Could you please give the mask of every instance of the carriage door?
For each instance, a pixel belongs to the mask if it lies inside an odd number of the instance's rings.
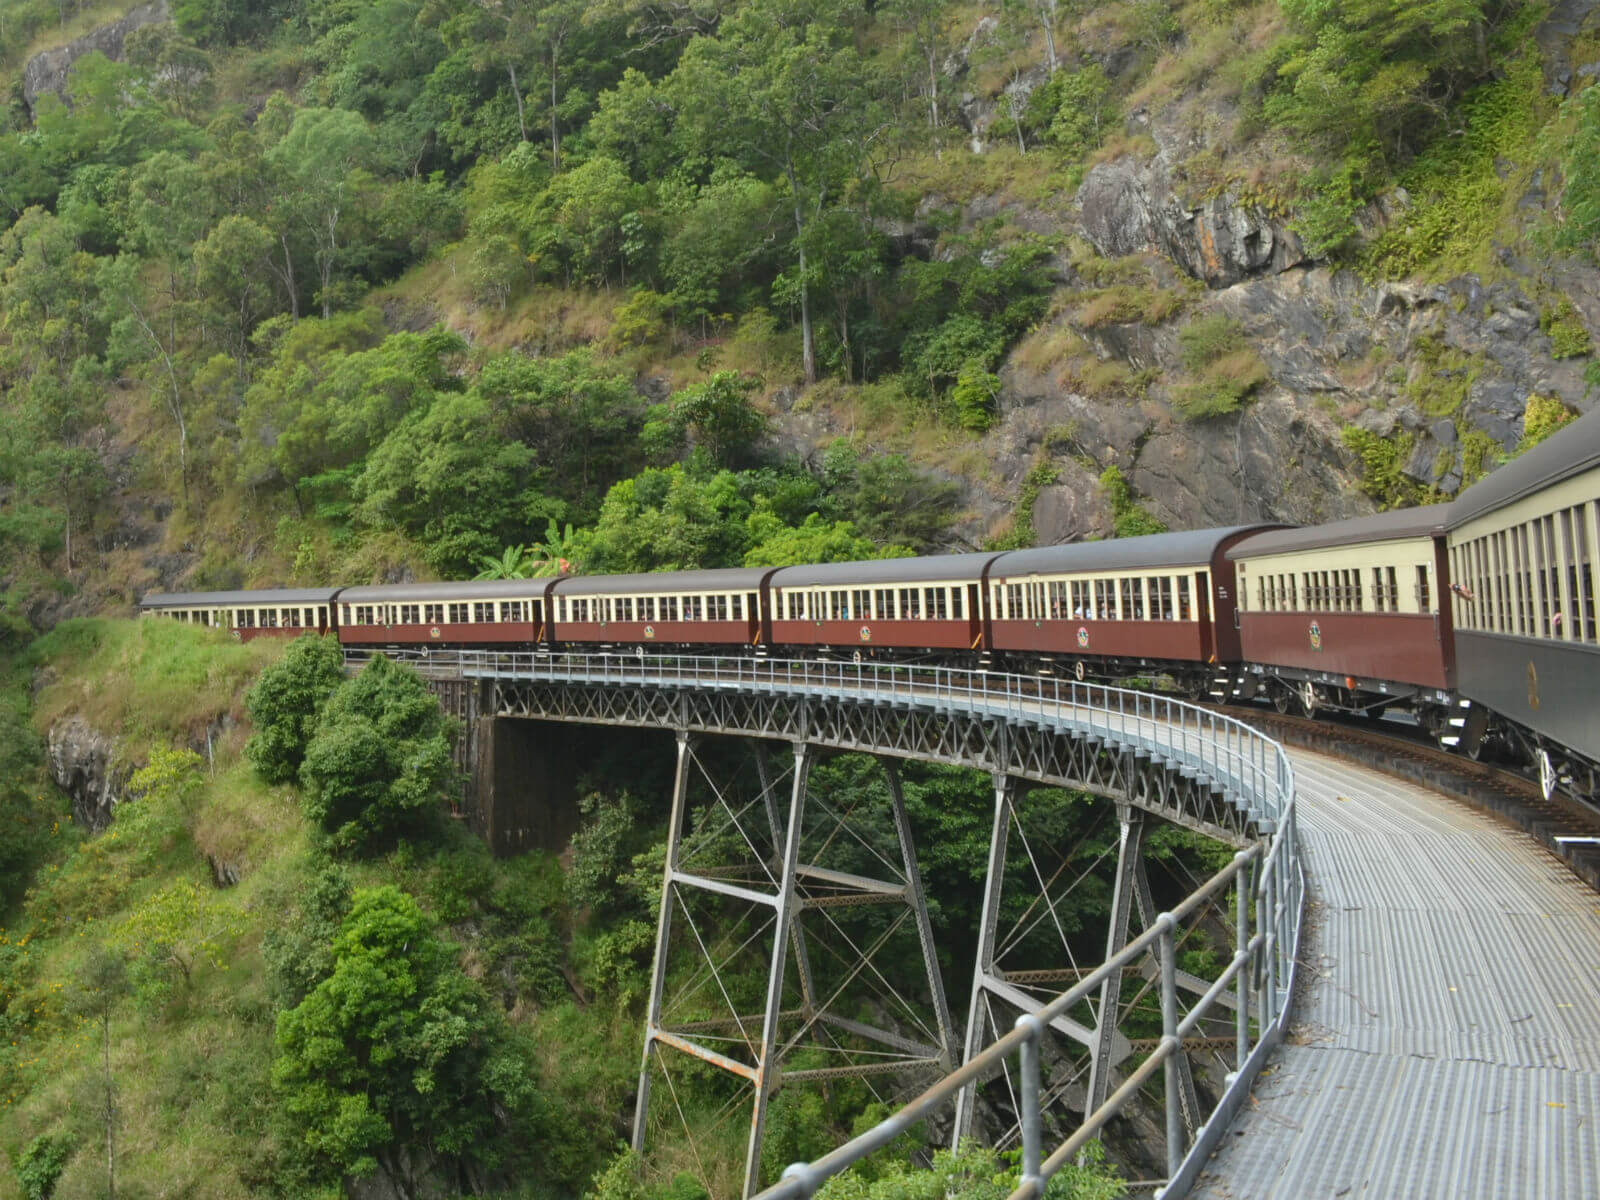
[[[760,641],[760,621],[759,598],[757,593],[751,592],[745,595],[746,620],[747,630],[746,634],[747,644],[753,645]]]
[[[969,647],[976,648],[981,636],[981,620],[980,589],[978,584],[967,584],[966,610],[968,621],[968,637]]]
[[[1197,573],[1197,593],[1196,598],[1200,635],[1201,658],[1209,662],[1216,657],[1216,648],[1213,633],[1211,614],[1211,600],[1208,572],[1202,571]]]

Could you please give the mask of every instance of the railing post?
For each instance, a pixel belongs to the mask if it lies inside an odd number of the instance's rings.
[[[1026,1034],[1021,1046],[1021,1113],[1022,1167],[1019,1187],[1033,1187],[1035,1196],[1043,1196],[1045,1181],[1042,1174],[1041,1119],[1041,1076],[1040,1059],[1043,1025],[1035,1015],[1025,1013],[1016,1020],[1015,1027]]]
[[[1275,894],[1277,883],[1278,862],[1274,860],[1265,866],[1259,881],[1258,924],[1263,934],[1264,990],[1261,1018],[1264,1027],[1275,1021],[1277,1010],[1277,939]]]
[[[1183,1052],[1178,1038],[1174,922],[1169,913],[1157,918],[1161,928],[1159,950],[1163,1039],[1169,1053],[1163,1064],[1164,1076],[1167,1174],[1169,1179],[1176,1175],[1183,1158],[1183,1143],[1180,1095],[1178,1054]]]
[[[1243,1070],[1250,1053],[1249,1036],[1249,983],[1251,975],[1250,962],[1246,959],[1241,962],[1236,978],[1237,987],[1236,1004],[1236,1070]],[[1255,865],[1252,861],[1241,866],[1235,880],[1236,912],[1236,955],[1247,955],[1250,939],[1249,916],[1250,881]]]

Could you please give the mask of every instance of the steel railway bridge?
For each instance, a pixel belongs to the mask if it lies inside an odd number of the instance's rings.
[[[1530,844],[1429,794],[1330,760],[1291,754],[1239,721],[1159,696],[1053,679],[934,668],[782,660],[456,651],[412,659],[459,714],[477,722],[523,719],[673,730],[677,738],[672,807],[635,1118],[634,1147],[671,1156],[704,1179],[718,1174],[687,1130],[750,1113],[742,1175],[728,1181],[746,1197],[811,1197],[825,1180],[926,1119],[937,1131],[1019,1149],[1023,1175],[1013,1198],[1032,1197],[1116,1116],[1155,1146],[1155,1194],[1263,1195],[1594,1195],[1599,1174],[1600,1033],[1600,907],[1556,862]],[[969,1004],[958,1026],[944,993],[897,764],[905,758],[977,768],[993,777],[993,819]],[[763,1192],[762,1146],[769,1107],[779,1086],[851,1079],[902,1105],[889,1119],[813,1163],[792,1165]],[[1093,870],[1050,840],[1027,796],[1031,787],[1061,787],[1095,796],[1115,829],[1111,916],[1098,963],[1074,959],[1069,898]],[[1145,869],[1147,833],[1165,821],[1210,836],[1236,851],[1222,869],[1160,913]],[[843,750],[876,757],[882,783],[837,803],[812,781],[818,756]],[[1239,1121],[1268,1057],[1285,1040],[1298,991],[1318,1026],[1299,1024]],[[878,965],[894,952],[923,966],[916,979],[893,978]],[[1300,931],[1313,925],[1321,958],[1308,962]],[[1308,923],[1308,881],[1326,896]],[[1452,906],[1471,910],[1465,929],[1451,927]]]

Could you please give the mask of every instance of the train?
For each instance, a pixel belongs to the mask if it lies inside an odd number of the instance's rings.
[[[1600,807],[1600,662],[1595,593],[1600,554],[1600,414],[1586,414],[1449,501],[1309,527],[1262,523],[1013,550],[790,566],[530,579],[145,595],[141,614],[226,629],[239,639],[330,632],[349,648],[402,651],[428,647],[802,656],[967,666],[1103,681],[1139,680],[1218,704],[1269,702],[1283,712],[1353,714],[1370,718],[1402,713],[1452,752],[1514,760],[1537,769],[1547,795],[1559,790]]]

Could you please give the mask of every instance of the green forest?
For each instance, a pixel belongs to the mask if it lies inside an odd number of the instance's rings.
[[[1164,529],[1118,464],[1068,423],[1042,430],[999,518],[970,510],[970,481],[988,479],[1009,369],[1035,368],[1107,410],[1160,410],[1179,435],[1235,419],[1272,386],[1264,351],[1196,276],[1155,251],[1104,256],[1072,225],[1073,198],[1093,170],[1154,157],[1153,120],[1182,130],[1192,151],[1171,167],[1187,211],[1225,196],[1367,288],[1513,278],[1514,253],[1592,275],[1600,229],[1600,70],[1552,87],[1543,0],[875,0],[164,0],[100,49],[52,58],[137,10],[98,0],[0,0],[0,1197],[335,1196],[380,1180],[391,1194],[722,1200],[735,1176],[682,1153],[641,1164],[619,1149],[629,1131],[670,791],[670,750],[646,738],[584,757],[573,842],[498,861],[450,817],[455,729],[414,675],[382,663],[347,681],[332,645],[237,645],[201,629],[127,620],[142,592],[814,562],[1033,544],[1035,500],[1070,466],[1088,473],[1117,536]],[[919,767],[905,781],[950,995],[965,995],[988,831],[989,780],[975,773]],[[981,1150],[926,1166],[919,1142],[829,1186],[831,1200],[1004,1196],[1016,1164]],[[780,1092],[768,1134],[767,1179],[884,1115],[884,1097],[855,1084]],[[1340,370],[1384,381],[1430,418],[1454,419],[1482,364],[1422,340],[1406,354],[1360,346]],[[1388,507],[1444,494],[1403,475],[1411,434],[1371,432],[1355,406],[1319,399],[1365,503]],[[73,723],[111,738],[123,803],[109,829],[85,829],[48,774],[58,732]],[[1527,285],[1550,356],[1600,376],[1583,310],[1546,276]],[[1036,791],[1028,800],[1068,859],[1087,867],[1115,840],[1087,798]],[[883,807],[883,785],[861,761],[843,756],[817,769],[844,806]],[[1092,1159],[1057,1179],[1051,1197],[1120,1195],[1118,1167]],[[1221,851],[1170,831],[1155,849],[1177,887]],[[1559,397],[1526,395],[1526,445],[1572,415]],[[1461,481],[1492,466],[1498,443],[1462,427]],[[1076,897],[1074,937],[1099,928],[1110,893],[1096,883]],[[1167,357],[1107,352],[1110,330],[1170,340]],[[1574,68],[1600,61],[1600,31],[1584,26],[1562,44]],[[735,1164],[740,1130],[710,1132],[710,1113],[689,1113]]]

